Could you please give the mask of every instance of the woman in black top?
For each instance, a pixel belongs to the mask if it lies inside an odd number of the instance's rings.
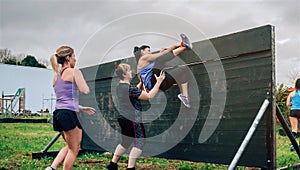
[[[159,89],[160,83],[164,80],[165,76],[164,72],[160,73],[159,77],[155,76],[157,81],[155,85],[150,92],[142,91],[140,87],[142,83],[139,83],[137,87],[129,83],[132,78],[132,72],[129,64],[121,63],[116,67],[116,73],[120,79],[120,83],[117,87],[118,110],[119,110],[120,114],[118,121],[121,128],[122,138],[122,143],[117,146],[113,157],[111,162],[107,165],[107,169],[114,170],[118,169],[117,163],[121,155],[123,155],[130,145],[133,143],[133,147],[130,152],[129,157],[127,170],[135,169],[135,163],[137,159],[141,154],[145,141],[145,132],[142,120],[141,104],[140,100],[148,100],[154,97],[157,93]]]

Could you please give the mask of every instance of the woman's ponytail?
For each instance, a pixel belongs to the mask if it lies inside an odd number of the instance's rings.
[[[71,56],[74,52],[74,51],[71,47],[67,46],[63,46],[59,47],[56,51],[56,54],[52,55],[50,59],[51,64],[52,66],[52,70],[53,68],[54,72],[58,74],[60,69],[60,64],[61,66],[67,61],[66,58],[67,56]]]
[[[133,51],[133,55],[134,54],[141,49],[138,48],[140,47],[135,46]]]
[[[54,55],[51,56],[50,60],[52,68],[54,71],[54,72],[58,74],[59,72],[59,66],[57,61],[57,57],[55,53]]]

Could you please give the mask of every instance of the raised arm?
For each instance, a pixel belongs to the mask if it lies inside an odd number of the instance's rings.
[[[161,84],[165,77],[165,73],[162,71],[161,70],[160,75],[158,78],[155,74],[155,77],[157,81],[155,85],[149,92],[143,91],[142,92],[138,99],[143,100],[149,100],[153,98],[157,93]]]

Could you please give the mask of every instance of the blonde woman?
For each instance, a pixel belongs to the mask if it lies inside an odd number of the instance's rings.
[[[149,92],[143,91],[140,89],[141,83],[136,86],[129,83],[132,78],[132,71],[129,64],[122,63],[117,66],[116,71],[117,76],[121,79],[116,91],[118,103],[119,103],[118,110],[120,114],[118,118],[118,122],[121,128],[122,138],[122,142],[116,147],[115,152],[111,161],[106,167],[109,170],[117,170],[118,168],[117,162],[119,161],[120,156],[124,154],[129,147],[133,144],[133,146],[129,154],[129,158],[128,163],[127,170],[135,170],[135,165],[137,158],[141,155],[143,147],[145,143],[145,133],[144,126],[142,122],[142,115],[141,100],[148,100],[154,97],[157,93],[161,84],[165,77],[164,72],[160,72],[159,78],[155,74],[156,83],[152,89]]]
[[[90,107],[86,107],[80,106],[78,98],[79,92],[85,94],[89,94],[89,88],[80,70],[74,68],[76,61],[74,50],[70,47],[66,46],[62,46],[56,50],[56,54],[53,55],[50,60],[54,71],[56,73],[54,77],[53,84],[56,96],[56,103],[55,110],[53,114],[53,127],[55,131],[59,131],[66,143],[66,147],[62,148],[54,160],[51,166],[46,168],[46,170],[55,170],[63,161],[63,170],[71,170],[76,159],[78,153],[80,149],[80,144],[82,136],[82,128],[79,121],[77,117],[77,112],[80,110],[89,114],[95,113],[95,109]]]

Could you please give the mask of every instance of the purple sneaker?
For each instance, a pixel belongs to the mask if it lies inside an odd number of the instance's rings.
[[[183,46],[190,50],[192,49],[192,45],[189,40],[187,36],[186,35],[182,33],[181,35],[180,33],[181,40],[182,38]]]
[[[189,98],[185,96],[180,93],[179,95],[178,93],[178,97],[184,105],[185,107],[190,108],[191,106],[190,107],[190,102]]]

